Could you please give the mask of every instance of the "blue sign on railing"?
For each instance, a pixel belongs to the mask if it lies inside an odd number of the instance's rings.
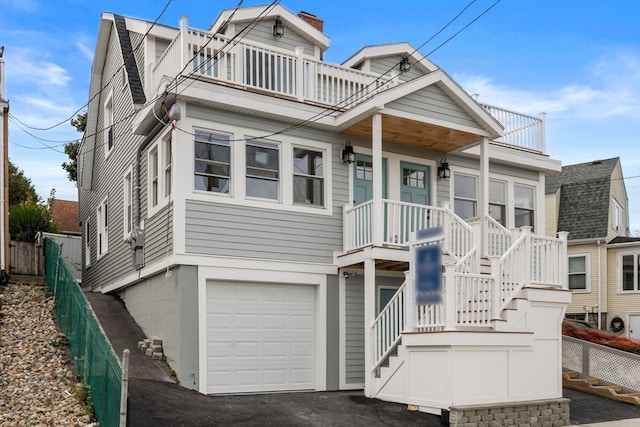
[[[442,303],[442,250],[440,244],[432,244],[430,245],[415,247],[415,258],[414,263],[415,273],[416,301],[417,305],[434,304]]]

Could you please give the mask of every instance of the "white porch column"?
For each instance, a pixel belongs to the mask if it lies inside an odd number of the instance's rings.
[[[185,65],[189,59],[188,44],[189,41],[188,36],[188,16],[182,15],[180,18],[180,50],[181,48],[179,69],[185,66]],[[154,81],[154,85],[156,84]]]
[[[373,243],[376,247],[382,245],[384,229],[383,223],[384,219],[383,210],[384,209],[382,201],[383,195],[383,173],[382,150],[382,118],[381,114],[374,114],[372,117],[372,155],[373,177]]]
[[[480,145],[480,175],[478,205],[478,213],[481,223],[481,245],[479,249],[479,255],[482,257],[488,254],[488,240],[485,217],[488,213],[489,197],[489,142],[488,138],[483,138]]]
[[[375,318],[375,260],[371,258],[367,258],[364,262],[364,343],[365,375],[365,381],[364,392],[366,397],[374,397],[374,373],[372,372],[373,362],[373,350],[374,340],[372,325]]]

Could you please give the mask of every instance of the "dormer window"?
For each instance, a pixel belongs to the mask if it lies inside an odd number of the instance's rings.
[[[622,208],[615,199],[612,199],[612,226],[615,231],[619,233],[623,233],[623,210]]]

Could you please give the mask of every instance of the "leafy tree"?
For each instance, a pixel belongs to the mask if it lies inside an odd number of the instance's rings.
[[[80,141],[68,142],[64,147],[65,154],[69,156],[70,161],[62,163],[62,167],[67,173],[69,180],[77,183],[77,157]],[[75,127],[79,132],[84,133],[86,129],[87,119],[87,112],[77,114],[76,119],[71,119],[71,125]]]
[[[36,204],[39,200],[36,190],[30,179],[26,177],[21,169],[17,167],[9,160],[9,205],[16,205],[24,203],[29,203]]]
[[[57,225],[52,221],[50,212],[45,205],[28,202],[9,206],[9,230],[12,240],[25,241],[33,241],[37,232],[59,232]]]

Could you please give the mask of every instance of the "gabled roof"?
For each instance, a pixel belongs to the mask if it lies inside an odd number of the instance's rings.
[[[610,200],[611,177],[615,168],[619,163],[619,158],[613,158],[572,165],[563,166],[561,172],[546,176],[546,194],[551,194],[560,190],[560,198],[557,230],[569,232],[569,240],[575,240],[595,238],[607,238]]]
[[[82,228],[79,223],[79,217],[78,202],[58,199],[50,199],[50,206],[52,219],[58,226],[60,232],[66,234],[82,234]]]
[[[342,63],[341,65],[347,67],[353,67],[359,64],[364,60],[397,55],[408,55],[411,64],[419,69],[425,74],[436,70],[439,68],[430,61],[408,43],[403,42],[401,43],[385,44],[379,45],[365,46]]]
[[[120,43],[121,50],[132,98],[134,104],[141,105],[145,103],[146,99],[140,77],[139,71],[134,53],[133,48],[127,28],[125,18],[120,15],[114,14],[114,21]]]

